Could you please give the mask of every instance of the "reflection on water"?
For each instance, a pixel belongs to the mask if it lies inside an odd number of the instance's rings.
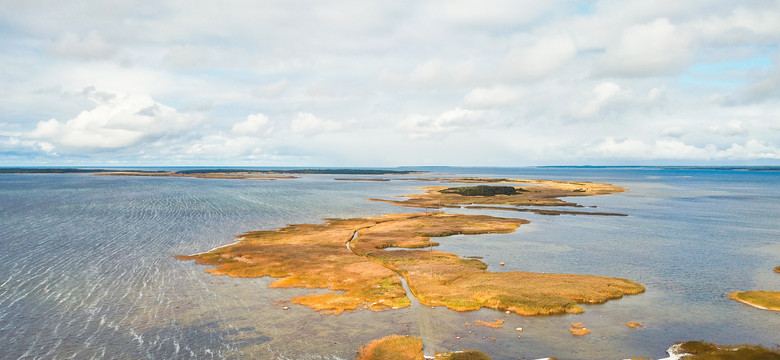
[[[457,175],[568,179],[612,182],[632,189],[626,193],[573,200],[605,211],[624,213],[629,217],[553,216],[496,211],[457,209],[451,211],[531,219],[513,234],[444,237],[438,250],[469,256],[481,256],[491,270],[578,273],[625,277],[647,285],[647,293],[587,307],[585,314],[548,317],[524,317],[488,310],[465,313],[421,306],[377,313],[364,310],[331,317],[283,301],[311,291],[304,289],[268,289],[271,279],[237,279],[203,274],[204,267],[173,259],[173,255],[200,252],[234,241],[233,235],[290,224],[319,222],[323,217],[362,217],[415,210],[361,200],[372,197],[392,198],[422,185],[412,181],[370,182],[341,182],[327,176],[308,176],[295,180],[258,181],[114,177],[79,175],[0,175],[0,358],[154,358],[351,359],[362,343],[391,334],[423,336],[428,352],[477,347],[498,359],[553,356],[576,359],[662,357],[667,346],[679,340],[706,340],[725,344],[754,343],[772,347],[780,343],[778,314],[757,310],[729,300],[723,294],[737,290],[780,290],[780,277],[770,271],[780,263],[780,232],[775,223],[780,210],[780,174],[766,173],[678,170],[647,171],[624,169],[461,169]],[[593,333],[585,337],[572,337],[567,329],[572,321],[583,322]],[[506,319],[503,329],[463,326],[476,320]],[[645,328],[628,329],[627,321],[640,321]],[[519,339],[515,327],[525,328]]]

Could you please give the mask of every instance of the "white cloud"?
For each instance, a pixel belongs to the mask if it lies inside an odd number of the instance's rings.
[[[40,139],[55,146],[76,149],[113,149],[133,146],[145,141],[157,139],[163,136],[182,132],[198,124],[200,117],[190,114],[183,114],[170,107],[155,101],[147,95],[110,94],[87,89],[85,94],[98,105],[90,110],[83,111],[75,117],[64,122],[53,119],[38,122],[36,128],[27,135],[31,138]],[[54,149],[47,145],[41,148],[48,152]]]
[[[323,120],[310,113],[300,112],[291,120],[291,129],[293,133],[304,134],[319,134],[333,131],[341,128],[341,124],[330,120]]]
[[[476,88],[469,92],[464,98],[466,105],[478,108],[486,108],[499,107],[519,103],[526,93],[520,89],[501,86],[495,86],[497,87],[485,88]]]
[[[603,155],[626,160],[617,148],[643,159],[676,151],[697,162],[707,157],[699,153],[772,153],[780,127],[779,81],[780,1],[654,1],[637,0],[584,2],[497,0],[476,5],[471,0],[409,2],[335,2],[189,3],[179,0],[138,3],[85,2],[76,8],[63,1],[0,1],[0,135],[21,140],[15,145],[4,139],[0,162],[58,153],[62,162],[126,160],[162,164],[179,156],[200,163],[280,153],[300,163],[326,166],[347,158],[366,164],[380,157],[390,164],[402,164],[424,151],[427,162],[472,165],[488,158],[500,165],[567,162],[580,145],[609,136],[617,140],[602,145]],[[341,144],[360,135],[368,147],[357,153]],[[434,138],[436,142],[409,141],[402,161],[396,145],[407,138]],[[459,144],[484,136],[478,153]],[[81,93],[58,89],[81,89],[87,86],[98,87]],[[352,126],[348,119],[360,119],[360,126]]]
[[[618,159],[664,160],[695,160],[699,161],[726,160],[730,161],[780,159],[780,148],[758,140],[749,140],[742,145],[734,142],[729,148],[719,148],[712,144],[697,147],[678,140],[667,140],[661,139],[650,142],[634,139],[623,139],[607,138],[591,149],[583,150],[580,154],[586,157],[592,157]]]
[[[679,127],[676,126],[672,127],[666,128],[661,131],[659,135],[663,137],[681,138],[684,134],[685,136],[685,131]]]
[[[743,122],[739,120],[732,120],[725,123],[720,124],[716,124],[709,127],[708,130],[713,133],[725,136],[735,136],[746,135],[748,134],[748,130]]]
[[[102,59],[112,56],[115,52],[114,47],[108,44],[98,32],[94,31],[90,31],[84,36],[80,36],[72,32],[68,32],[62,35],[58,41],[49,48],[51,52],[59,56],[73,57],[87,59]]]
[[[232,128],[232,132],[237,135],[251,136],[268,135],[273,129],[267,126],[269,122],[269,120],[267,116],[261,113],[249,115],[245,121],[235,124]]]
[[[474,129],[478,126],[485,124],[482,112],[457,108],[434,116],[417,114],[413,114],[398,122],[396,128],[408,134],[409,138],[414,139],[427,138],[452,132]]]
[[[507,72],[510,76],[522,79],[532,79],[541,77],[549,74],[567,64],[577,54],[577,49],[573,41],[569,36],[561,35],[540,38],[536,43],[529,47],[514,49],[509,53],[506,60]]]
[[[671,74],[680,70],[692,60],[695,49],[692,36],[683,29],[670,23],[668,18],[660,18],[648,23],[631,26],[624,30],[616,43],[608,45],[600,63],[600,72],[605,74],[628,77],[662,75]]]
[[[583,117],[588,117],[596,115],[600,112],[607,106],[612,103],[629,98],[631,96],[631,92],[623,89],[617,84],[610,82],[604,82],[595,86],[592,91],[593,95],[588,103],[578,112],[578,116]]]

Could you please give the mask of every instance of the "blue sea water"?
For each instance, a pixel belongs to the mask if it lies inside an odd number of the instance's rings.
[[[167,359],[171,358],[290,359],[353,359],[359,346],[390,333],[424,337],[426,352],[475,348],[491,353],[495,359],[539,358],[584,359],[660,358],[675,341],[703,340],[724,344],[752,343],[774,348],[780,347],[780,313],[756,309],[727,299],[725,293],[741,290],[780,290],[780,276],[771,270],[780,263],[780,172],[700,169],[624,168],[429,168],[431,174],[598,181],[630,188],[626,193],[567,199],[600,211],[624,213],[628,217],[575,216],[547,216],[528,213],[457,209],[451,211],[530,219],[531,223],[510,234],[448,237],[440,240],[440,250],[464,256],[481,256],[492,271],[524,271],[590,274],[630,278],[647,286],[647,292],[597,305],[585,305],[585,314],[545,317],[525,317],[488,310],[463,313],[421,306],[379,313],[363,311],[327,317],[299,305],[282,311],[284,300],[313,290],[267,288],[272,279],[238,279],[204,273],[206,267],[174,259],[173,255],[197,253],[233,242],[235,234],[299,223],[316,223],[327,217],[360,217],[416,210],[363,200],[395,197],[435,183],[404,180],[385,182],[334,181],[335,175],[304,175],[297,179],[269,181],[97,176],[86,174],[29,175],[0,174],[0,359]],[[496,329],[463,326],[476,320],[505,319],[504,328]],[[570,322],[583,322],[593,333],[584,337],[573,337],[568,330]],[[627,321],[640,321],[645,327],[628,329]],[[519,339],[515,327],[525,328]]]

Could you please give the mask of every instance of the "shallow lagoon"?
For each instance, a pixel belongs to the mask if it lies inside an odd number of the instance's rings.
[[[576,359],[663,357],[665,349],[677,340],[704,340],[724,344],[753,343],[775,348],[780,341],[778,313],[754,309],[727,299],[724,294],[738,290],[780,290],[780,277],[771,270],[780,263],[780,173],[717,170],[528,168],[518,169],[435,169],[431,172],[455,176],[484,176],[602,181],[632,189],[624,194],[569,199],[584,205],[598,206],[598,211],[625,213],[629,217],[561,216],[465,209],[447,211],[524,218],[532,221],[511,234],[440,238],[440,250],[467,256],[482,256],[492,271],[519,270],[592,274],[630,278],[647,286],[647,293],[586,307],[585,314],[548,317],[524,317],[488,310],[466,313],[420,307],[377,313],[365,311],[327,317],[298,305],[285,312],[278,301],[309,291],[302,289],[267,289],[270,279],[235,279],[204,274],[202,266],[175,260],[172,255],[200,252],[235,241],[233,235],[290,224],[315,222],[324,217],[365,217],[386,213],[419,211],[362,199],[414,193],[414,188],[436,184],[411,181],[372,182],[334,181],[334,176],[312,175],[290,180],[258,181],[175,178],[106,177],[83,175],[0,175],[0,331],[0,358],[234,358],[351,359],[362,343],[394,333],[424,337],[427,352],[474,347],[493,354],[495,359],[551,356]],[[503,329],[464,327],[466,321],[506,319]],[[572,337],[567,327],[576,320],[594,332],[585,337]],[[646,327],[629,330],[627,321],[640,321]],[[525,328],[519,340],[516,327]]]

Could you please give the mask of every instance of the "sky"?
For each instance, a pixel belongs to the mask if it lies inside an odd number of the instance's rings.
[[[196,0],[118,1],[0,0],[0,166],[198,166],[435,166],[632,165],[780,165],[780,1],[646,0],[592,1],[523,0],[347,1],[208,1]]]

